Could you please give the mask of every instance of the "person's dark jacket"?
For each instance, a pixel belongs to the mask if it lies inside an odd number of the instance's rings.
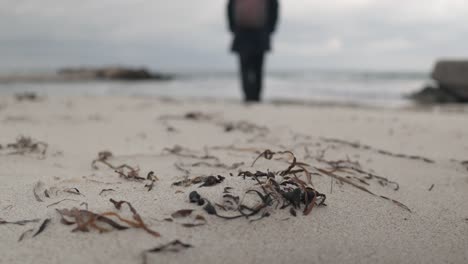
[[[263,53],[271,49],[270,38],[271,34],[275,31],[277,23],[278,17],[278,0],[268,0],[268,7],[267,22],[264,28],[260,29],[245,29],[236,27],[234,12],[234,5],[236,0],[229,0],[227,10],[229,26],[230,31],[234,34],[234,38],[231,49],[233,52],[242,53]]]

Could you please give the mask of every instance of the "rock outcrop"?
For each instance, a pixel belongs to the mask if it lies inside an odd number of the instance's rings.
[[[92,79],[115,80],[168,80],[172,78],[172,76],[166,74],[158,73],[153,73],[148,70],[144,68],[134,69],[135,68],[117,67],[105,67],[103,68],[68,68],[60,69],[58,72],[59,75],[69,79]]]
[[[435,82],[435,84],[424,88],[422,90],[410,95],[410,98],[422,103],[468,103],[468,60],[443,60],[436,63],[431,76]]]

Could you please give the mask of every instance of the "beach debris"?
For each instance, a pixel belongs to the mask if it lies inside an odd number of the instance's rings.
[[[188,158],[203,160],[212,160],[218,161],[220,160],[216,157],[208,154],[206,148],[205,150],[205,154],[203,155],[199,155],[197,154],[193,151],[183,147],[179,145],[175,145],[171,148],[167,148],[169,147],[164,148],[162,152],[181,157]]]
[[[0,218],[0,225],[10,224],[23,226],[29,223],[35,223],[40,221],[40,219],[33,219],[13,221],[7,221]]]
[[[80,195],[85,196],[78,190],[80,189],[74,188],[68,188],[64,190],[64,192],[76,195]]]
[[[161,245],[151,249],[146,250],[142,252],[143,262],[141,263],[146,264],[147,262],[147,255],[148,253],[152,253],[171,252],[176,253],[182,250],[184,250],[194,247],[190,244],[184,243],[179,240],[175,240],[165,244]]]
[[[433,187],[434,189],[435,184],[432,184],[428,190],[428,191],[432,191]]]
[[[29,229],[25,231],[19,236],[18,242],[20,242],[24,239],[26,235],[33,232],[35,230],[33,229]]]
[[[147,180],[150,180],[150,183],[146,184],[145,187],[149,189],[147,190],[150,191],[153,189],[155,181],[159,180],[159,178],[155,175],[153,171],[150,171],[147,175]]]
[[[171,218],[166,218],[165,220],[169,222],[174,222],[174,219],[178,220],[181,219],[187,220],[188,217],[190,222],[186,222],[180,223],[183,227],[191,228],[204,225],[207,223],[206,219],[201,215],[198,214],[194,216],[193,212],[195,211],[191,209],[183,209],[175,212],[171,214]]]
[[[233,165],[229,165],[222,163],[217,163],[213,164],[206,162],[197,162],[192,164],[191,164],[188,166],[195,167],[199,167],[203,166],[208,167],[222,169],[231,170],[235,170],[244,165],[246,163],[242,162],[239,162],[231,164]]]
[[[209,176],[203,179],[203,184],[202,184],[198,187],[208,187],[216,185],[224,181],[225,177],[218,175],[217,177],[213,176]]]
[[[328,171],[324,169],[317,167],[313,167],[318,171],[322,173],[322,174],[333,178],[337,180],[341,183],[345,183],[354,187],[360,190],[377,197],[383,198],[383,199],[392,201],[395,204],[411,213],[412,212],[410,208],[402,203],[393,199],[383,196],[378,195],[372,192],[363,186],[360,185],[345,177],[340,176],[334,173],[334,171]]]
[[[73,199],[62,199],[62,200],[55,202],[46,206],[48,208],[55,205],[59,204],[65,201],[69,201],[80,202],[80,201]]]
[[[225,132],[229,132],[238,131],[245,133],[255,133],[255,132],[263,134],[269,132],[268,128],[264,126],[260,126],[256,124],[246,121],[239,121],[235,122],[226,122],[219,125],[223,126]]]
[[[179,252],[180,250],[189,248],[193,247],[192,245],[184,243],[179,240],[175,240],[173,241],[162,245],[149,250],[144,251],[150,253],[164,252],[163,251],[175,252]]]
[[[50,223],[51,221],[52,220],[48,218],[44,220],[37,231],[36,232],[32,237],[35,237],[44,231]]]
[[[100,195],[101,195],[106,192],[112,192],[116,190],[112,189],[102,189],[99,194]]]
[[[171,217],[174,218],[179,218],[186,217],[190,215],[191,215],[194,210],[190,209],[181,209],[183,210],[179,210],[171,214]]]
[[[118,167],[115,171],[119,176],[127,180],[143,181],[145,178],[139,176],[139,170],[137,167],[136,169],[125,164],[126,165],[122,167]]]
[[[57,211],[61,217],[61,223],[68,225],[78,225],[71,232],[79,231],[84,232],[89,232],[90,229],[95,229],[102,233],[110,231],[110,230],[97,224],[98,222],[106,224],[119,231],[129,229],[130,227],[142,229],[153,236],[160,237],[159,233],[147,227],[141,217],[130,203],[126,201],[116,201],[110,198],[110,201],[116,209],[121,210],[123,204],[127,204],[133,216],[133,220],[127,219],[114,212],[95,213],[90,211],[76,208],[68,209],[57,209]],[[123,225],[111,219],[110,217],[114,217],[128,226]]]
[[[211,201],[201,196],[198,192],[194,191],[189,194],[189,199],[191,203],[197,203],[200,205],[204,205],[203,209],[207,214],[216,216],[227,220],[231,220],[239,218],[244,218],[248,219],[260,213],[260,218],[255,220],[262,219],[270,215],[270,208],[278,208],[283,209],[291,206],[295,209],[301,209],[304,215],[308,215],[315,206],[324,206],[325,202],[326,196],[316,190],[309,184],[295,175],[297,173],[304,172],[303,163],[297,162],[293,153],[289,151],[281,152],[274,152],[270,150],[265,150],[253,161],[252,167],[261,156],[270,161],[276,155],[281,155],[286,154],[293,158],[286,169],[276,172],[264,172],[258,171],[254,173],[247,171],[240,171],[238,176],[249,177],[256,181],[256,185],[244,193],[243,197],[250,195],[257,197],[256,204],[252,206],[248,204],[243,203],[239,197],[228,193],[223,194],[223,204],[214,204],[225,212],[231,212],[229,215],[219,213]],[[305,180],[310,180],[307,174]]]
[[[341,139],[329,138],[320,138],[324,141],[328,143],[334,143],[348,146],[354,148],[374,151],[382,155],[384,155],[399,158],[422,161],[426,163],[431,163],[429,164],[435,163],[435,161],[431,159],[424,157],[416,155],[410,155],[399,153],[395,153],[388,151],[372,147],[373,146],[358,143],[356,142],[352,142]]]
[[[33,193],[36,200],[36,201],[40,202],[44,202],[40,197],[38,194],[38,190],[44,186],[44,183],[42,181],[38,181],[34,186],[33,189]]]
[[[71,209],[55,209],[61,217],[61,223],[67,225],[78,225],[71,231],[74,232],[78,231],[83,232],[89,232],[90,228],[94,228],[100,232],[107,232],[111,230],[100,226],[96,222],[100,222],[108,225],[117,230],[125,230],[130,228],[122,225],[107,217],[84,209],[73,208]]]
[[[159,233],[154,231],[147,227],[141,217],[130,203],[126,201],[116,201],[110,198],[110,202],[113,203],[116,209],[120,210],[123,204],[127,204],[129,208],[133,215],[133,218],[136,222],[125,220],[116,214],[114,213],[105,213],[102,215],[113,215],[117,216],[120,220],[126,223],[135,228],[140,228],[144,230],[148,233],[156,237],[159,237],[160,235]]]
[[[113,156],[112,152],[108,151],[102,151],[98,153],[98,157],[92,161],[91,166],[94,169],[98,169],[97,164],[97,163],[101,163],[104,164],[111,169],[120,176],[128,180],[133,180],[140,181],[145,180],[144,178],[139,176],[139,168],[134,168],[131,166],[125,163],[117,166],[114,165],[109,162],[109,158],[113,157]]]
[[[98,157],[94,160],[92,161],[91,166],[94,169],[98,169],[97,165],[95,165],[99,162],[103,163],[104,164],[113,169],[114,169],[114,166],[109,163],[108,164],[108,159],[113,156],[112,152],[105,150],[107,151],[102,151],[98,152]]]
[[[44,142],[35,140],[30,137],[23,136],[19,136],[14,143],[10,143],[6,145],[5,149],[12,149],[13,151],[7,154],[10,155],[21,155],[38,153],[42,157],[44,157],[46,153],[48,146],[48,144]]]

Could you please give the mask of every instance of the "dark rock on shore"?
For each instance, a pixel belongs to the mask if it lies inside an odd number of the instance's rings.
[[[428,86],[408,97],[420,103],[468,103],[468,60],[454,60],[452,61],[446,60],[444,61],[438,61],[435,66],[431,75],[431,76],[435,82],[435,86]]]
[[[58,70],[58,74],[63,77],[69,79],[92,79],[115,80],[133,80],[131,81],[140,80],[169,80],[173,77],[170,75],[159,73],[154,73],[144,68],[137,68],[115,67],[105,67],[103,68],[66,68]]]

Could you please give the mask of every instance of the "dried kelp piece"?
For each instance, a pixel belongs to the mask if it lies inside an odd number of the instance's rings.
[[[218,175],[217,177],[213,176],[209,176],[204,179],[203,180],[203,184],[198,187],[208,187],[216,185],[224,181],[225,177]]]
[[[115,170],[115,171],[117,174],[125,179],[130,180],[142,181],[146,179],[144,178],[139,176],[139,169],[135,169],[127,165],[125,165],[125,167],[121,167]],[[125,168],[128,168],[129,167],[129,169],[126,173]]]
[[[193,211],[192,209],[181,209],[183,210],[179,210],[171,214],[172,217],[175,218],[181,218],[186,217],[191,215]]]
[[[196,111],[192,112],[189,112],[184,115],[184,118],[190,120],[197,120],[195,121],[202,120],[208,120],[212,119],[212,117],[211,115]]]
[[[190,165],[192,167],[197,167],[204,166],[213,168],[217,168],[229,170],[234,170],[244,165],[244,162],[233,163],[232,165],[227,165],[223,163],[216,163],[214,164],[201,161],[203,162],[197,162]]]
[[[46,206],[48,208],[55,205],[59,204],[65,201],[70,201],[79,202],[78,200],[70,199],[62,199],[62,200],[55,202]]]
[[[238,121],[236,122],[230,122],[221,124],[224,128],[225,133],[226,132],[231,132],[236,130],[245,133],[259,133],[263,134],[268,132],[269,130],[267,127],[258,125],[247,121]]]
[[[393,185],[395,191],[399,190],[399,185],[397,182],[389,180],[390,179],[362,170],[359,162],[355,162],[348,160],[350,159],[345,160],[331,161],[323,159],[318,159],[320,162],[324,162],[331,166],[334,171],[343,171],[350,170],[356,172],[360,174],[365,175],[365,179],[368,180],[376,179],[380,185],[384,187],[388,185]],[[364,184],[369,185],[365,180],[356,177],[357,180]]]
[[[172,183],[173,186],[179,186],[188,187],[194,184],[202,183],[205,179],[207,177],[200,176],[196,176],[198,177],[190,178],[187,177],[183,180]]]
[[[111,152],[107,151],[102,151],[98,153],[98,158],[94,160],[93,160],[91,165],[93,169],[98,169],[97,165],[96,165],[98,162],[106,165],[120,176],[128,180],[135,180],[140,181],[145,179],[141,177],[139,175],[139,168],[135,168],[127,164],[122,164],[118,166],[116,166],[112,164],[108,161],[109,158],[113,156]]]
[[[18,242],[20,242],[24,239],[26,235],[33,232],[35,230],[33,229],[29,229],[25,231],[20,235],[20,236],[18,240]]]
[[[100,195],[101,195],[106,192],[115,191],[114,189],[102,189],[99,194]]]
[[[203,160],[211,160],[220,161],[217,157],[210,155],[206,152],[205,155],[200,155],[194,154],[194,152],[190,150],[179,145],[175,145],[174,147],[170,148],[164,148],[162,153],[166,152],[172,155],[188,158]]]
[[[155,181],[156,181],[160,179],[155,175],[153,171],[151,171],[147,174],[147,178],[145,179],[152,181],[144,186],[149,189],[147,190],[150,191],[153,189]]]
[[[411,213],[412,212],[411,209],[402,203],[393,199],[386,197],[381,195],[380,197],[384,199],[389,200],[396,204],[400,207],[404,208],[405,209],[409,212]]]
[[[51,221],[51,219],[47,218],[49,219],[45,219],[42,223],[37,231],[33,236],[34,237],[35,237],[44,231],[50,223]]]
[[[289,212],[290,212],[291,215],[295,217],[297,216],[297,214],[294,208],[292,207],[291,207]]]
[[[81,195],[85,196],[78,190],[80,189],[74,188],[68,188],[64,190],[64,192],[77,195]]]
[[[92,168],[94,169],[98,169],[98,168],[96,164],[98,162],[100,162],[106,165],[111,168],[114,166],[107,162],[108,159],[113,156],[112,152],[108,151],[102,151],[98,153],[98,155],[97,159],[93,160],[91,164]]]
[[[119,210],[120,210],[123,204],[127,204],[131,211],[133,215],[133,218],[136,222],[126,220],[117,215],[116,216],[122,221],[136,228],[141,228],[143,229],[150,234],[154,236],[159,237],[160,235],[159,233],[148,228],[142,219],[133,206],[129,202],[125,201],[116,201],[110,198],[110,202],[114,204],[115,207]],[[101,215],[106,215],[106,213],[105,213]],[[112,214],[110,215],[114,215],[116,214]]]
[[[409,207],[398,201],[388,198],[384,196],[380,196],[375,194],[366,188],[355,183],[349,179],[346,178],[335,174],[331,172],[317,167],[313,167],[317,170],[327,176],[331,177],[338,180],[338,181],[346,183],[358,189],[374,196],[383,198],[384,199],[392,201],[394,203],[400,207],[410,212],[412,212],[409,208]]]
[[[190,244],[187,244],[182,242],[179,240],[175,240],[173,241],[163,245],[147,250],[146,250],[142,253],[143,259],[143,264],[147,264],[147,253],[152,253],[171,252],[175,253],[177,252],[188,249],[194,247]]]
[[[39,202],[43,202],[43,200],[39,197],[38,192],[39,192],[38,190],[45,184],[41,181],[38,181],[33,188],[33,193],[36,200],[37,201]]]
[[[108,232],[109,230],[98,225],[97,226],[97,222],[105,223],[117,230],[125,230],[129,228],[120,224],[109,218],[103,215],[97,214],[87,210],[72,208],[71,210],[65,209],[59,210],[55,210],[61,215],[61,223],[67,225],[72,225],[76,223],[77,227],[71,231],[73,232],[78,231],[85,232],[89,232],[89,229],[92,228],[96,229],[100,232]],[[72,221],[66,218],[72,218]]]
[[[414,160],[418,160],[422,161],[426,163],[435,163],[435,161],[431,159],[425,157],[414,155],[408,155],[399,153],[395,153],[388,151],[372,147],[373,146],[358,143],[354,142],[350,142],[345,140],[340,139],[328,138],[322,138],[323,141],[331,143],[335,143],[349,146],[353,148],[368,150],[371,150],[383,155],[391,156],[392,157],[408,159]]]
[[[29,153],[39,153],[43,157],[46,153],[48,146],[48,144],[44,142],[40,141],[36,141],[29,137],[21,136],[19,136],[16,140],[16,142],[14,143],[7,144],[6,148],[13,149],[14,151],[8,154],[11,155],[18,155],[16,154],[23,155]]]
[[[6,221],[0,218],[0,225],[10,224],[23,226],[29,223],[35,223],[40,221],[40,219],[23,220],[15,221]]]
[[[193,223],[183,223],[182,226],[184,227],[191,228],[205,225],[207,222],[205,218],[201,215],[197,215],[195,218]]]

